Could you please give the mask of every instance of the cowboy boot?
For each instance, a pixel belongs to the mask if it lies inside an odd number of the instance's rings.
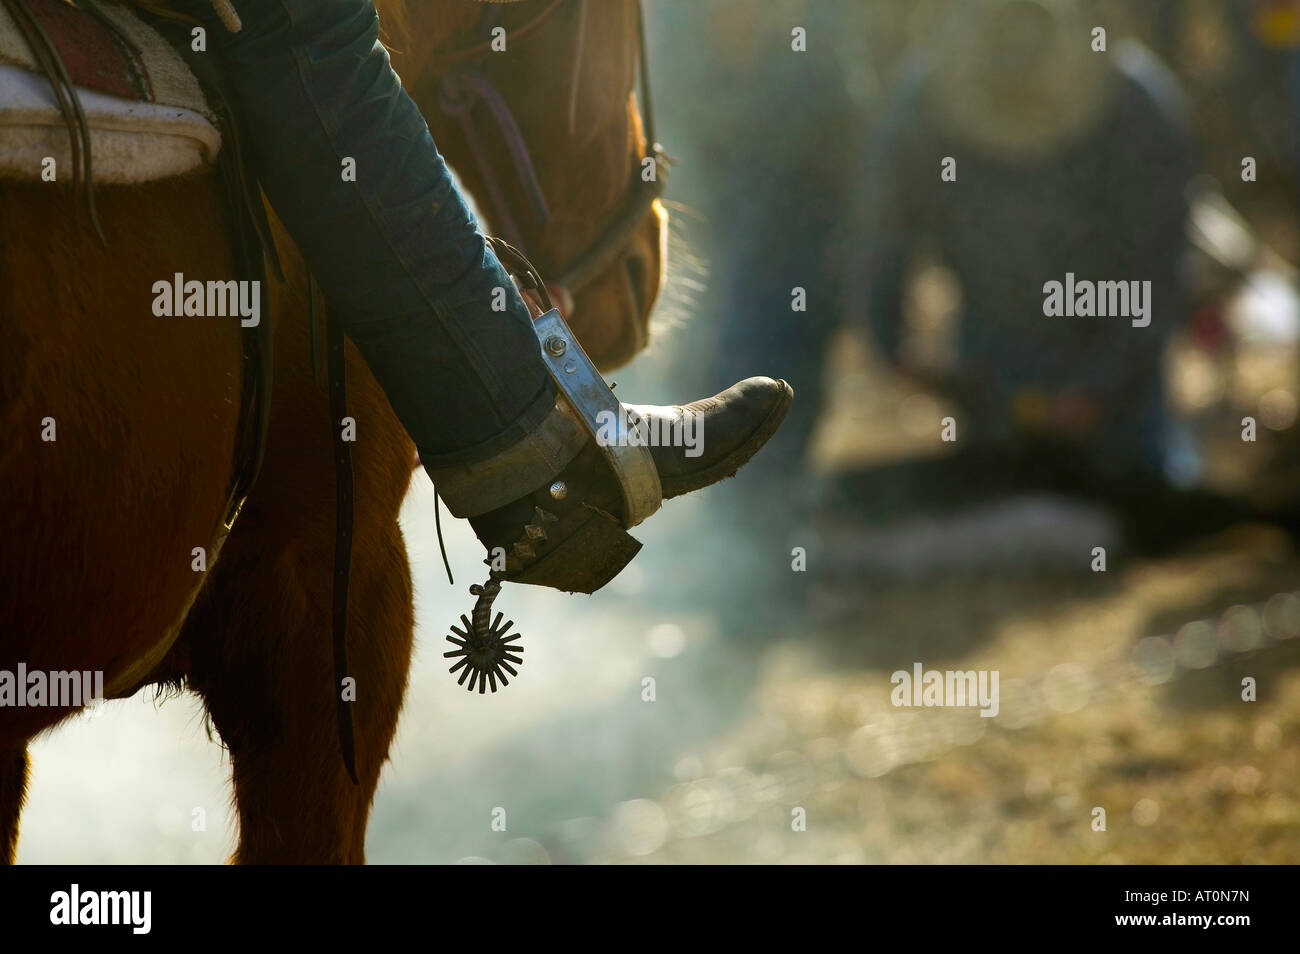
[[[532,493],[469,520],[488,553],[494,579],[545,586],[572,592],[593,593],[614,578],[638,552],[642,545],[625,531],[631,522],[627,500],[598,433],[583,444],[575,457],[558,472],[541,474]],[[621,405],[628,440],[659,441],[646,448],[665,500],[698,490],[734,475],[775,433],[790,406],[794,392],[785,381],[753,376],[710,398],[675,406]],[[565,407],[564,414],[578,426],[572,410]]]
[[[545,586],[571,592],[593,593],[614,578],[637,553],[642,545],[626,531],[654,513],[664,500],[697,490],[734,475],[776,432],[792,403],[793,390],[785,381],[752,376],[711,398],[676,406],[627,405],[618,401],[553,303],[542,278],[523,255],[503,241],[491,237],[487,241],[523,291],[542,302],[533,323],[541,359],[557,395],[553,409],[519,441],[502,451],[461,463],[441,462],[424,466],[453,515],[468,519],[487,550],[494,596],[501,580]]]

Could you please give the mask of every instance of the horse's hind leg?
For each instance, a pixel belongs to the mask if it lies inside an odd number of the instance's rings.
[[[28,754],[25,745],[0,751],[0,864],[12,864],[15,858],[20,814],[23,806],[28,778],[29,762]]]
[[[395,730],[409,666],[413,627],[409,571],[399,529],[394,521],[377,538],[357,539],[352,573],[349,669],[357,684],[353,706],[359,786],[346,773],[338,744],[328,609],[328,553],[295,544],[281,544],[278,551],[266,540],[246,539],[242,552],[230,552],[237,542],[232,535],[222,562],[226,583],[208,591],[201,612],[220,626],[220,640],[194,634],[191,665],[192,686],[203,695],[214,723],[230,751],[239,827],[239,846],[232,860],[238,863],[363,863],[366,823],[380,772]]]
[[[201,694],[231,756],[240,838],[234,860],[243,863],[362,863],[369,808],[396,726],[409,669],[414,627],[410,571],[397,519],[411,475],[414,450],[356,349],[348,345],[349,412],[366,438],[354,446],[355,509],[349,601],[349,674],[355,681],[354,721],[359,785],[352,782],[343,765],[338,739],[330,612],[335,528],[334,452],[327,395],[312,379],[307,320],[306,279],[299,260],[285,253],[286,286],[273,285],[276,353],[271,419],[262,471],[182,634],[189,686]],[[291,249],[288,238],[278,233],[279,248]]]

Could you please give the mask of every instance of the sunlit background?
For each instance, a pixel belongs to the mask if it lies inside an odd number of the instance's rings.
[[[646,548],[621,577],[592,598],[507,586],[497,605],[522,630],[529,653],[520,678],[499,695],[466,694],[445,671],[443,635],[463,611],[482,552],[465,522],[443,521],[458,585],[447,585],[433,533],[433,492],[418,474],[402,515],[416,583],[418,644],[399,732],[375,800],[366,851],[370,862],[1080,862],[1084,863],[1297,862],[1300,853],[1300,562],[1279,518],[1295,498],[1299,315],[1296,291],[1300,14],[1293,3],[1226,0],[1083,3],[1084,18],[1147,41],[1182,84],[1198,155],[1189,228],[1186,325],[1166,354],[1168,400],[1199,450],[1197,484],[1242,503],[1244,516],[1160,549],[1134,545],[1122,503],[940,470],[932,492],[912,486],[881,504],[891,468],[944,458],[937,421],[962,409],[950,393],[886,361],[862,320],[860,205],[877,181],[861,161],[911,43],[935,40],[945,4],[896,0],[648,0],[659,136],[678,161],[671,172],[672,260],[651,350],[614,376],[624,401],[674,403],[726,387],[730,334],[772,334],[747,312],[745,289],[796,285],[781,269],[805,238],[771,223],[786,202],[825,202],[836,212],[834,257],[818,263],[840,287],[832,309],[778,320],[815,322],[826,343],[812,369],[826,389],[803,468],[789,457],[669,505],[636,533]],[[234,848],[226,758],[189,696],[160,703],[137,697],[62,726],[32,744],[33,776],[18,852],[19,862],[220,863]],[[932,669],[994,669],[1001,674],[1000,715],[986,720],[973,709],[898,709],[890,704],[890,673],[919,662]],[[908,346],[913,366],[949,367],[960,285],[941,262],[923,260],[908,275]],[[792,376],[790,354],[772,347],[748,373]],[[812,65],[788,59],[791,24],[807,24]],[[1262,181],[1252,189],[1235,180],[1241,155],[1259,155]],[[1242,417],[1258,419],[1258,441],[1240,441]],[[1106,573],[1089,567],[1096,546],[1108,550]],[[1245,677],[1257,681],[1258,702],[1241,701]],[[1094,808],[1106,809],[1106,831],[1093,830]],[[505,809],[506,831],[492,830],[495,809]],[[829,194],[831,167],[846,176]]]

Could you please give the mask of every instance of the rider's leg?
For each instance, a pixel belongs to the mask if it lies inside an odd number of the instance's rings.
[[[216,20],[206,0],[185,0],[185,10],[209,22],[209,48],[216,47],[226,64],[259,180],[321,286],[331,311],[360,350],[426,463],[467,453],[490,453],[529,435],[554,407],[554,390],[539,357],[527,307],[490,250],[456,188],[416,106],[403,91],[378,38],[378,18],[371,0],[235,0],[243,28],[232,35]],[[498,312],[490,306],[495,288],[504,289],[506,309]]]
[[[551,505],[562,518],[541,545],[552,569],[567,560],[583,561],[583,547],[575,543],[562,558],[555,552],[571,534],[588,541],[583,529],[596,511],[618,514],[618,483],[556,389],[545,366],[527,307],[476,227],[417,108],[403,90],[378,39],[378,20],[372,0],[234,0],[244,26],[235,34],[226,33],[202,0],[179,0],[178,4],[210,23],[210,34],[226,61],[261,184],[321,284],[331,311],[357,345],[415,444],[443,499],[456,515],[470,518],[489,549],[521,539],[540,493],[559,475],[578,490]],[[785,382],[753,379],[694,409],[709,425],[709,444],[696,455],[681,447],[657,447],[653,455],[668,495],[693,490],[733,473],[771,436],[791,400]],[[537,581],[567,589],[597,588],[627,561],[610,559],[608,571],[579,579],[552,572]],[[519,572],[539,557],[531,551],[511,566]],[[507,309],[492,308],[503,289]]]

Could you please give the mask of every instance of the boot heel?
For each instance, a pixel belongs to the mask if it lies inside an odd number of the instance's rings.
[[[534,563],[516,575],[505,577],[510,582],[545,586],[569,592],[594,593],[615,577],[641,549],[642,544],[623,529],[619,523],[598,510],[591,509],[587,520]]]

